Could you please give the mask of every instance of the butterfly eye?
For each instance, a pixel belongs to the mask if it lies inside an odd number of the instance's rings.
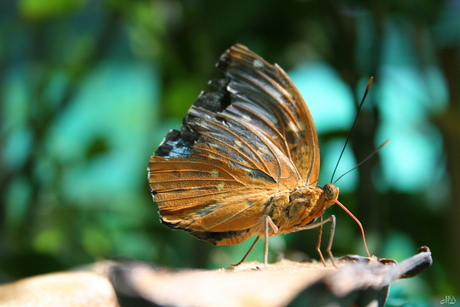
[[[339,190],[337,187],[332,184],[329,183],[324,185],[323,190],[328,200],[333,200],[338,198]]]

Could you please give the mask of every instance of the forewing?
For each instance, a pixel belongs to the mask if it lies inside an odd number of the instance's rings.
[[[319,149],[316,130],[313,120],[307,106],[293,82],[279,66],[270,64],[260,57],[241,45],[235,45],[223,55],[218,65],[225,73],[230,81],[227,87],[233,98],[232,103],[227,111],[235,116],[250,118],[254,125],[258,126],[267,136],[293,163],[303,181],[308,185],[316,185],[319,171]]]

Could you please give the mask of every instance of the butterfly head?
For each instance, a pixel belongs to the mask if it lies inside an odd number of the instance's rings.
[[[327,199],[330,200],[334,200],[338,198],[339,192],[339,188],[330,183],[323,185],[323,190]]]
[[[329,183],[327,184],[326,184],[322,187],[325,200],[326,204],[326,207],[329,207],[337,201],[339,193],[339,188],[330,183]]]

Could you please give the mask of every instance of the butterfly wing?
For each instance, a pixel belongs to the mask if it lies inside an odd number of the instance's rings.
[[[305,104],[290,80],[281,68],[269,64],[242,45],[235,45],[223,55],[218,65],[228,78],[213,83],[219,90],[213,93],[203,93],[192,106],[185,117],[181,131],[172,130],[151,158],[149,165],[149,183],[163,221],[168,226],[187,230],[196,237],[215,244],[234,244],[242,242],[260,229],[265,210],[275,195],[288,192],[301,185],[316,181],[319,161],[315,128]]]
[[[231,80],[228,85],[228,91],[236,98],[232,103],[232,110],[237,109],[237,116],[246,116],[253,119],[251,123],[261,128],[279,149],[290,159],[297,169],[302,180],[308,185],[316,185],[319,173],[320,156],[316,130],[314,122],[306,104],[295,85],[285,72],[277,64],[271,65],[244,46],[238,44],[234,46],[223,55],[218,66],[225,71],[227,78]]]

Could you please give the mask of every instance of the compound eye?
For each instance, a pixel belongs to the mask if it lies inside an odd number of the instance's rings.
[[[339,189],[332,184],[328,183],[329,184],[324,185],[323,190],[327,199],[330,200],[334,200],[338,198],[339,190]]]

